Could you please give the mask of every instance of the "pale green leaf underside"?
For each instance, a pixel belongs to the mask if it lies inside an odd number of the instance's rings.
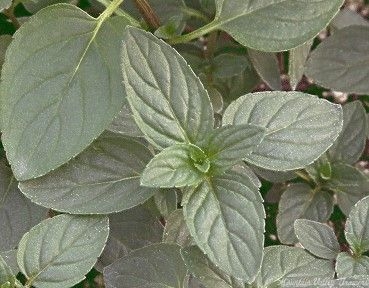
[[[199,144],[213,128],[213,111],[209,97],[201,82],[184,60],[173,48],[153,35],[142,30],[130,27],[126,31],[122,52],[123,82],[131,108],[137,124],[145,135],[148,141],[160,149],[165,148],[174,144],[186,143]]]
[[[218,27],[233,36],[235,40],[244,45],[253,49],[271,52],[286,50],[293,48],[313,38],[324,28],[325,28],[338,11],[344,0],[236,0],[216,0],[217,12],[214,22],[209,25]]]
[[[365,108],[363,106],[360,101],[356,101],[345,104],[343,107],[343,127],[342,131],[339,136],[335,142],[329,150],[329,153],[333,161],[339,161],[347,163],[352,164],[358,161],[364,150],[366,142],[367,137],[366,132],[368,128],[368,122]]]
[[[331,261],[316,258],[304,250],[300,248],[279,245],[275,246],[265,247],[262,266],[257,283],[262,287],[266,287],[271,284],[283,279],[294,278],[298,281],[298,279],[305,279],[305,283],[310,277],[314,280],[321,279],[333,279],[334,271]]]
[[[264,219],[265,215],[261,197],[258,191],[258,187],[253,183],[248,174],[244,171],[242,172],[232,170],[211,178],[204,181],[197,186],[185,192],[183,201],[184,209],[184,216],[190,232],[196,243],[207,255],[212,262],[227,273],[235,277],[240,278],[248,282],[252,282],[256,275],[261,264],[264,239]]]
[[[14,285],[15,281],[15,277],[12,272],[11,269],[0,255],[0,286],[3,284],[8,283],[12,285]],[[12,287],[14,286],[9,286]]]
[[[191,145],[183,144],[179,144],[168,147],[155,156],[148,164],[143,172],[141,179],[141,186],[166,188],[190,186],[200,182],[204,175],[202,172],[195,167],[190,155],[192,150],[194,149],[201,151],[198,147]]]
[[[181,250],[181,254],[189,271],[206,287],[229,288],[244,287],[244,284],[240,280],[236,280],[232,277],[228,275],[221,270],[211,262],[203,252],[196,246],[190,246]]]
[[[102,272],[103,268],[111,264],[120,258],[126,255],[133,250],[141,248],[151,244],[161,242],[163,232],[163,228],[158,219],[154,216],[143,206],[140,205],[131,209],[109,215],[110,232],[108,240],[103,252],[100,257],[96,267]]]
[[[367,256],[363,256],[356,258],[354,258],[347,253],[346,252],[342,252],[338,255],[336,263],[336,268],[337,276],[340,278],[348,277],[358,275],[368,275],[369,273],[369,257]]]
[[[17,256],[18,264],[22,272],[27,278],[29,283],[39,288],[61,288],[70,287],[82,280],[87,272],[92,268],[105,245],[109,232],[109,225],[107,217],[93,216],[75,216],[64,214],[45,220],[25,234],[19,244]]]
[[[314,193],[311,187],[304,183],[299,183],[297,184],[291,184],[283,193],[280,200],[279,205],[278,213],[276,218],[278,237],[283,244],[293,244],[298,242],[294,230],[294,222],[298,219],[307,219],[320,222],[324,222],[328,220],[333,210],[333,198],[327,191],[321,191]]]
[[[65,163],[84,149],[107,127],[123,105],[124,93],[121,81],[121,72],[118,59],[126,21],[120,17],[111,18],[102,23],[74,5],[58,4],[44,9],[31,18],[18,30],[9,48],[3,68],[1,89],[2,127],[2,140],[16,178],[20,180],[25,180],[43,175]]]
[[[249,156],[245,157],[246,161],[257,166],[267,169],[281,171],[298,169],[306,166],[314,161],[331,146],[334,141],[338,136],[342,128],[342,110],[340,106],[318,98],[315,96],[299,92],[258,92],[244,95],[229,105],[224,114],[224,125],[229,124],[239,125],[242,124],[250,124],[262,127],[266,129],[266,135],[258,147]]]
[[[362,252],[369,250],[369,197],[365,197],[365,198],[361,200],[355,204],[350,213],[345,227],[345,236],[352,249],[355,251]]]
[[[104,277],[106,288],[130,288],[134,287],[147,288],[182,288],[183,283],[187,270],[181,257],[180,253],[180,249],[179,245],[162,243],[148,246],[134,251],[104,269]]]
[[[313,40],[311,40],[297,47],[290,50],[289,55],[289,61],[288,74],[291,86],[294,91],[302,78],[304,73],[305,64],[310,51],[311,47],[313,43]]]
[[[369,194],[369,181],[368,177],[356,168],[350,165],[338,163],[331,165],[332,170],[332,174],[331,179],[327,181],[326,186],[330,189],[336,192],[337,203],[340,208],[346,216],[349,214],[353,206],[361,199]]]
[[[369,68],[367,56],[367,52],[369,49],[369,26],[360,26],[354,25],[339,30],[319,45],[311,55],[307,62],[306,71],[307,76],[311,78],[318,84],[331,89],[338,91],[350,93],[365,94],[369,94],[369,84],[366,77],[369,73]]]
[[[250,60],[261,79],[271,88],[274,90],[282,90],[279,66],[277,57],[276,57],[275,53],[269,53],[255,50],[251,49],[248,49],[248,53]]]
[[[24,194],[34,202],[46,207],[56,210],[76,214],[101,214],[117,212],[131,208],[145,201],[153,195],[157,190],[140,186],[140,178],[143,170],[152,157],[151,152],[142,144],[131,138],[109,132],[102,135],[87,149],[74,159],[52,172],[42,177],[20,183],[19,187]]]
[[[298,239],[305,249],[318,257],[326,259],[330,259],[334,260],[337,256],[340,251],[340,246],[335,235],[334,230],[330,227],[328,225],[313,221],[304,219],[299,219],[295,221],[294,226],[295,232]]]
[[[224,126],[217,129],[212,132],[207,140],[205,149],[212,166],[210,171],[223,171],[228,169],[238,162],[239,162],[253,152],[261,142],[265,135],[265,130],[264,128],[246,124],[247,125]]]
[[[5,161],[0,161],[0,238],[0,252],[7,252],[16,249],[20,240],[24,234],[35,225],[47,217],[47,209],[41,207],[34,204],[28,199],[22,195],[17,186],[17,183],[12,175],[10,168],[6,166]],[[14,272],[18,272],[15,269]]]
[[[0,11],[4,11],[2,10],[9,8],[12,2],[11,0],[0,0]]]

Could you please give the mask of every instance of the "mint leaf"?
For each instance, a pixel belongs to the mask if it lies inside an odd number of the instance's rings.
[[[289,55],[289,59],[288,74],[291,86],[294,91],[302,78],[304,73],[305,65],[308,56],[312,45],[314,40],[310,40],[305,43],[297,47],[290,50]]]
[[[209,178],[200,183],[197,187],[193,187],[187,190],[183,196],[184,216],[190,232],[196,243],[207,255],[212,262],[227,273],[233,276],[244,280],[250,283],[254,280],[261,264],[264,239],[264,220],[265,214],[260,193],[248,174],[250,172],[230,170],[220,175]]]
[[[360,254],[369,250],[369,197],[365,197],[365,198],[356,203],[352,209],[346,222],[345,231],[345,236],[352,250],[356,253]]]
[[[369,26],[360,26],[354,25],[339,30],[319,45],[313,52],[307,62],[306,71],[307,76],[313,79],[318,84],[336,91],[361,94],[369,94],[369,86],[365,76],[369,72],[367,62],[362,60],[366,57],[369,46],[369,42],[367,41],[369,34]]]
[[[158,210],[163,217],[168,217],[171,213],[177,209],[178,202],[177,189],[161,189],[155,193],[154,197],[154,201]]]
[[[3,67],[1,88],[2,140],[15,176],[19,180],[26,180],[41,176],[62,165],[86,148],[110,123],[123,105],[124,97],[121,81],[121,73],[118,59],[126,21],[120,17],[115,17],[102,22],[102,18],[95,19],[79,8],[66,4],[58,4],[42,10],[21,26],[8,49],[6,60]]]
[[[302,183],[297,183],[293,184],[290,184],[287,189],[283,193],[279,202],[279,207],[277,217],[276,216],[278,237],[281,242],[285,244],[293,244],[297,242],[297,239],[294,232],[294,222],[298,219],[307,219],[322,222],[327,221],[333,211],[333,197],[327,191],[314,191],[308,184]]]
[[[333,141],[337,138],[342,128],[342,110],[340,106],[336,105],[312,95],[299,92],[258,92],[244,95],[229,105],[224,114],[223,125],[231,124],[235,125],[248,124],[266,128],[266,135],[258,147],[249,156],[245,157],[245,161],[257,166],[267,169],[281,171],[303,168],[314,161],[331,146]]]
[[[369,273],[369,257],[367,256],[355,257],[355,258],[345,252],[342,252],[338,255],[336,263],[336,268],[337,276],[340,278],[353,276],[358,275],[366,275],[366,277]]]
[[[277,1],[265,0],[254,1],[248,0],[216,0],[216,8],[217,12],[214,22],[210,24],[213,27],[218,27],[233,36],[237,42],[254,49],[270,52],[288,50],[297,46],[315,37],[321,30],[327,26],[330,21],[339,10],[344,1],[340,0],[325,0],[317,2],[313,2],[309,0],[298,1],[292,0]]]
[[[194,245],[193,240],[188,230],[188,228],[183,215],[182,209],[177,209],[170,214],[166,220],[166,224],[164,228],[163,238],[163,242],[168,243],[175,243],[183,247],[189,246],[190,245]]]
[[[109,288],[117,287],[122,288],[142,287],[159,288],[163,287],[170,288],[182,288],[187,270],[181,257],[180,252],[180,248],[178,245],[161,243],[148,246],[134,251],[110,265],[104,269],[104,278],[106,287]]]
[[[125,106],[123,106],[121,110],[107,129],[109,131],[132,137],[142,137],[144,136],[138,127],[134,120],[133,116],[129,108]]]
[[[3,287],[2,285],[7,284],[9,285],[9,288],[10,288],[14,287],[15,283],[15,277],[12,272],[11,269],[0,255],[0,286]]]
[[[181,187],[194,185],[202,180],[206,172],[208,172],[210,168],[210,162],[206,154],[199,148],[197,146],[185,144],[180,144],[168,147],[155,156],[147,165],[141,177],[141,185],[151,187],[169,188],[174,187]]]
[[[201,82],[189,67],[184,59],[171,47],[151,34],[132,27],[127,29],[122,51],[122,58],[123,80],[129,102],[136,122],[148,141],[156,147],[162,149],[175,144],[187,143],[198,144],[202,142],[214,125],[213,112],[209,97]]]
[[[326,259],[330,259],[334,260],[337,256],[340,251],[340,247],[333,229],[327,225],[317,222],[309,220],[303,219],[297,219],[294,224],[294,228],[296,235],[298,239],[305,249],[318,257]]]
[[[154,194],[156,190],[140,186],[140,175],[152,156],[151,152],[142,144],[134,139],[118,134],[107,132],[93,142],[91,146],[74,159],[52,172],[42,177],[20,183],[20,188],[23,193],[34,202],[46,207],[59,211],[77,214],[103,214],[116,212],[128,209],[144,202]]]
[[[20,241],[17,256],[18,264],[22,273],[26,276],[28,286],[34,286],[42,288],[47,287],[63,288],[72,286],[84,279],[84,275],[92,268],[103,249],[107,240],[109,231],[108,217],[92,216],[74,216],[64,214],[45,220],[26,233]],[[42,241],[45,239],[49,241]]]

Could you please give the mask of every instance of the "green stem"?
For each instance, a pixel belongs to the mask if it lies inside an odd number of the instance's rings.
[[[200,11],[189,7],[182,7],[181,10],[183,13],[191,17],[194,17],[200,19],[206,23],[210,22],[212,20],[209,17]]]
[[[114,2],[119,2],[119,4],[118,5],[114,5],[114,9],[112,12],[110,11],[108,17],[114,13],[119,16],[121,16],[125,18],[129,21],[131,25],[136,27],[140,27],[140,25],[139,21],[138,21],[126,12],[120,8],[118,7],[122,4],[123,0],[119,1],[115,1],[111,2],[108,0],[96,0],[100,3],[106,7],[108,8],[98,17],[100,18],[109,8],[111,4],[112,6]],[[105,17],[103,20],[104,20],[107,18]]]
[[[215,20],[202,27],[190,33],[175,37],[171,39],[169,39],[168,43],[172,44],[176,44],[189,42],[195,39],[197,39],[217,29],[218,24],[216,20]]]

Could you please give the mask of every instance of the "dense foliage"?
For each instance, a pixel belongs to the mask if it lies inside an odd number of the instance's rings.
[[[367,174],[369,151],[366,147],[369,130],[367,111],[369,107],[369,23],[366,18],[369,13],[369,1],[317,0],[112,0],[86,0],[70,3],[58,0],[0,0],[0,59],[1,71],[0,94],[1,155],[0,164],[0,288],[30,287],[43,288],[98,287],[192,288],[369,287],[369,179]]]

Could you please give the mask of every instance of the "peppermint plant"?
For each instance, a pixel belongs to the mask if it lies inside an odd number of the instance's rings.
[[[295,287],[302,282],[307,288],[349,283],[358,287],[369,285],[369,219],[369,183],[366,171],[368,156],[367,79],[368,21],[359,13],[366,10],[363,2],[355,12],[342,0],[307,1],[237,0],[94,0],[74,2],[41,0],[0,1],[0,63],[1,67],[0,98],[1,157],[0,166],[0,288],[143,287],[195,288],[199,287],[252,288]]]

